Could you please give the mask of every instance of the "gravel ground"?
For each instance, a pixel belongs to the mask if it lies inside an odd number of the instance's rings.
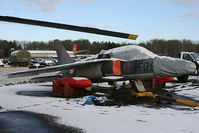
[[[24,77],[10,78],[9,79],[6,75],[13,72],[17,72],[21,71],[30,70],[27,68],[0,68],[0,86],[8,85],[19,84],[30,82],[30,79],[34,77],[38,77],[39,76]],[[50,73],[43,74],[38,75],[40,76],[47,76],[55,74],[55,72],[53,73],[48,74]]]

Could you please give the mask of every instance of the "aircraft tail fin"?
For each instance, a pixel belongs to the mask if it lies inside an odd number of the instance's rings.
[[[58,59],[58,63],[61,64],[66,64],[74,62],[73,61],[69,54],[67,52],[63,45],[62,46],[59,40],[55,40],[54,43],[54,44],[56,51]]]
[[[77,46],[74,42],[73,47],[72,53],[73,52],[77,52]]]

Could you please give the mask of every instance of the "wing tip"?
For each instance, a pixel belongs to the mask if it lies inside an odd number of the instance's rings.
[[[129,34],[128,39],[136,40],[138,36],[138,35]]]

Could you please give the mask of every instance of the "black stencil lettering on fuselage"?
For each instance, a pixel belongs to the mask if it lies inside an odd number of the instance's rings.
[[[146,73],[152,73],[153,72],[152,59],[148,59],[146,60],[141,60],[133,62],[134,70],[133,68],[133,73],[137,74]]]

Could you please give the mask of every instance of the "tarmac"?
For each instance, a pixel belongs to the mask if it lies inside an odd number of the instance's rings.
[[[9,111],[7,112],[1,112],[0,115],[0,133],[82,133],[83,131],[83,130],[76,128],[68,126],[58,124],[54,122],[56,119],[57,118],[48,115],[33,113],[34,112],[16,111]]]

